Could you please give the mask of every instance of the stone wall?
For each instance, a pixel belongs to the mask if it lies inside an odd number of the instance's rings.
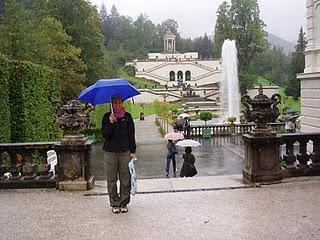
[[[300,74],[299,77],[301,80],[301,123],[302,123],[301,127],[301,131],[306,132],[320,132],[320,72],[316,73]]]
[[[307,44],[305,52],[305,66],[304,73],[297,76],[301,81],[301,132],[320,132],[320,0],[307,0]]]

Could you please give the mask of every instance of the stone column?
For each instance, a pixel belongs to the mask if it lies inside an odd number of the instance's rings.
[[[174,54],[176,52],[176,48],[175,43],[176,45],[175,40],[175,39],[172,40],[172,44],[173,48],[172,46],[173,52]]]
[[[306,132],[320,132],[320,112],[319,108],[320,104],[320,0],[307,0],[307,45],[305,51],[305,66],[304,73],[298,74],[298,79],[302,80],[301,81],[301,131]]]
[[[91,189],[94,183],[94,177],[91,171],[91,155],[92,145],[94,141],[90,140],[86,140],[83,144],[72,144],[58,143],[55,147],[57,153],[58,161],[58,186],[57,186],[59,190],[74,191],[82,191]]]
[[[307,3],[307,45],[305,51],[305,68],[304,73],[319,72],[320,70],[320,56],[319,58],[320,52],[320,1],[318,0],[308,0]]]
[[[250,134],[244,134],[243,138],[245,145],[245,165],[243,171],[243,179],[249,183],[264,182],[271,182],[278,181],[282,180],[282,175],[280,163],[280,137],[276,136],[262,137],[257,137]]]

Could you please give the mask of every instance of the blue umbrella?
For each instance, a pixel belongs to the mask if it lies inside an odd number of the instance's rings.
[[[132,97],[140,94],[140,92],[125,79],[121,78],[114,79],[103,79],[99,80],[94,84],[88,87],[81,92],[78,98],[79,99],[90,103],[94,106],[98,104],[110,103],[112,96],[116,95],[121,96],[122,100],[126,100]]]

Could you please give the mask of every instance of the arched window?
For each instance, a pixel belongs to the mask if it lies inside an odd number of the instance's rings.
[[[182,71],[178,71],[177,77],[179,81],[179,79],[183,80],[183,72]]]
[[[186,81],[190,81],[191,79],[191,72],[189,70],[185,72],[185,79]]]
[[[170,81],[175,81],[175,72],[174,71],[170,71],[169,75]]]

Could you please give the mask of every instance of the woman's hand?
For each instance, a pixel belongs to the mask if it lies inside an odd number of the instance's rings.
[[[111,113],[109,117],[109,120],[111,124],[115,122],[117,122],[117,118],[115,117],[113,113]]]
[[[136,158],[136,154],[134,153],[130,153],[130,159],[135,159]]]

